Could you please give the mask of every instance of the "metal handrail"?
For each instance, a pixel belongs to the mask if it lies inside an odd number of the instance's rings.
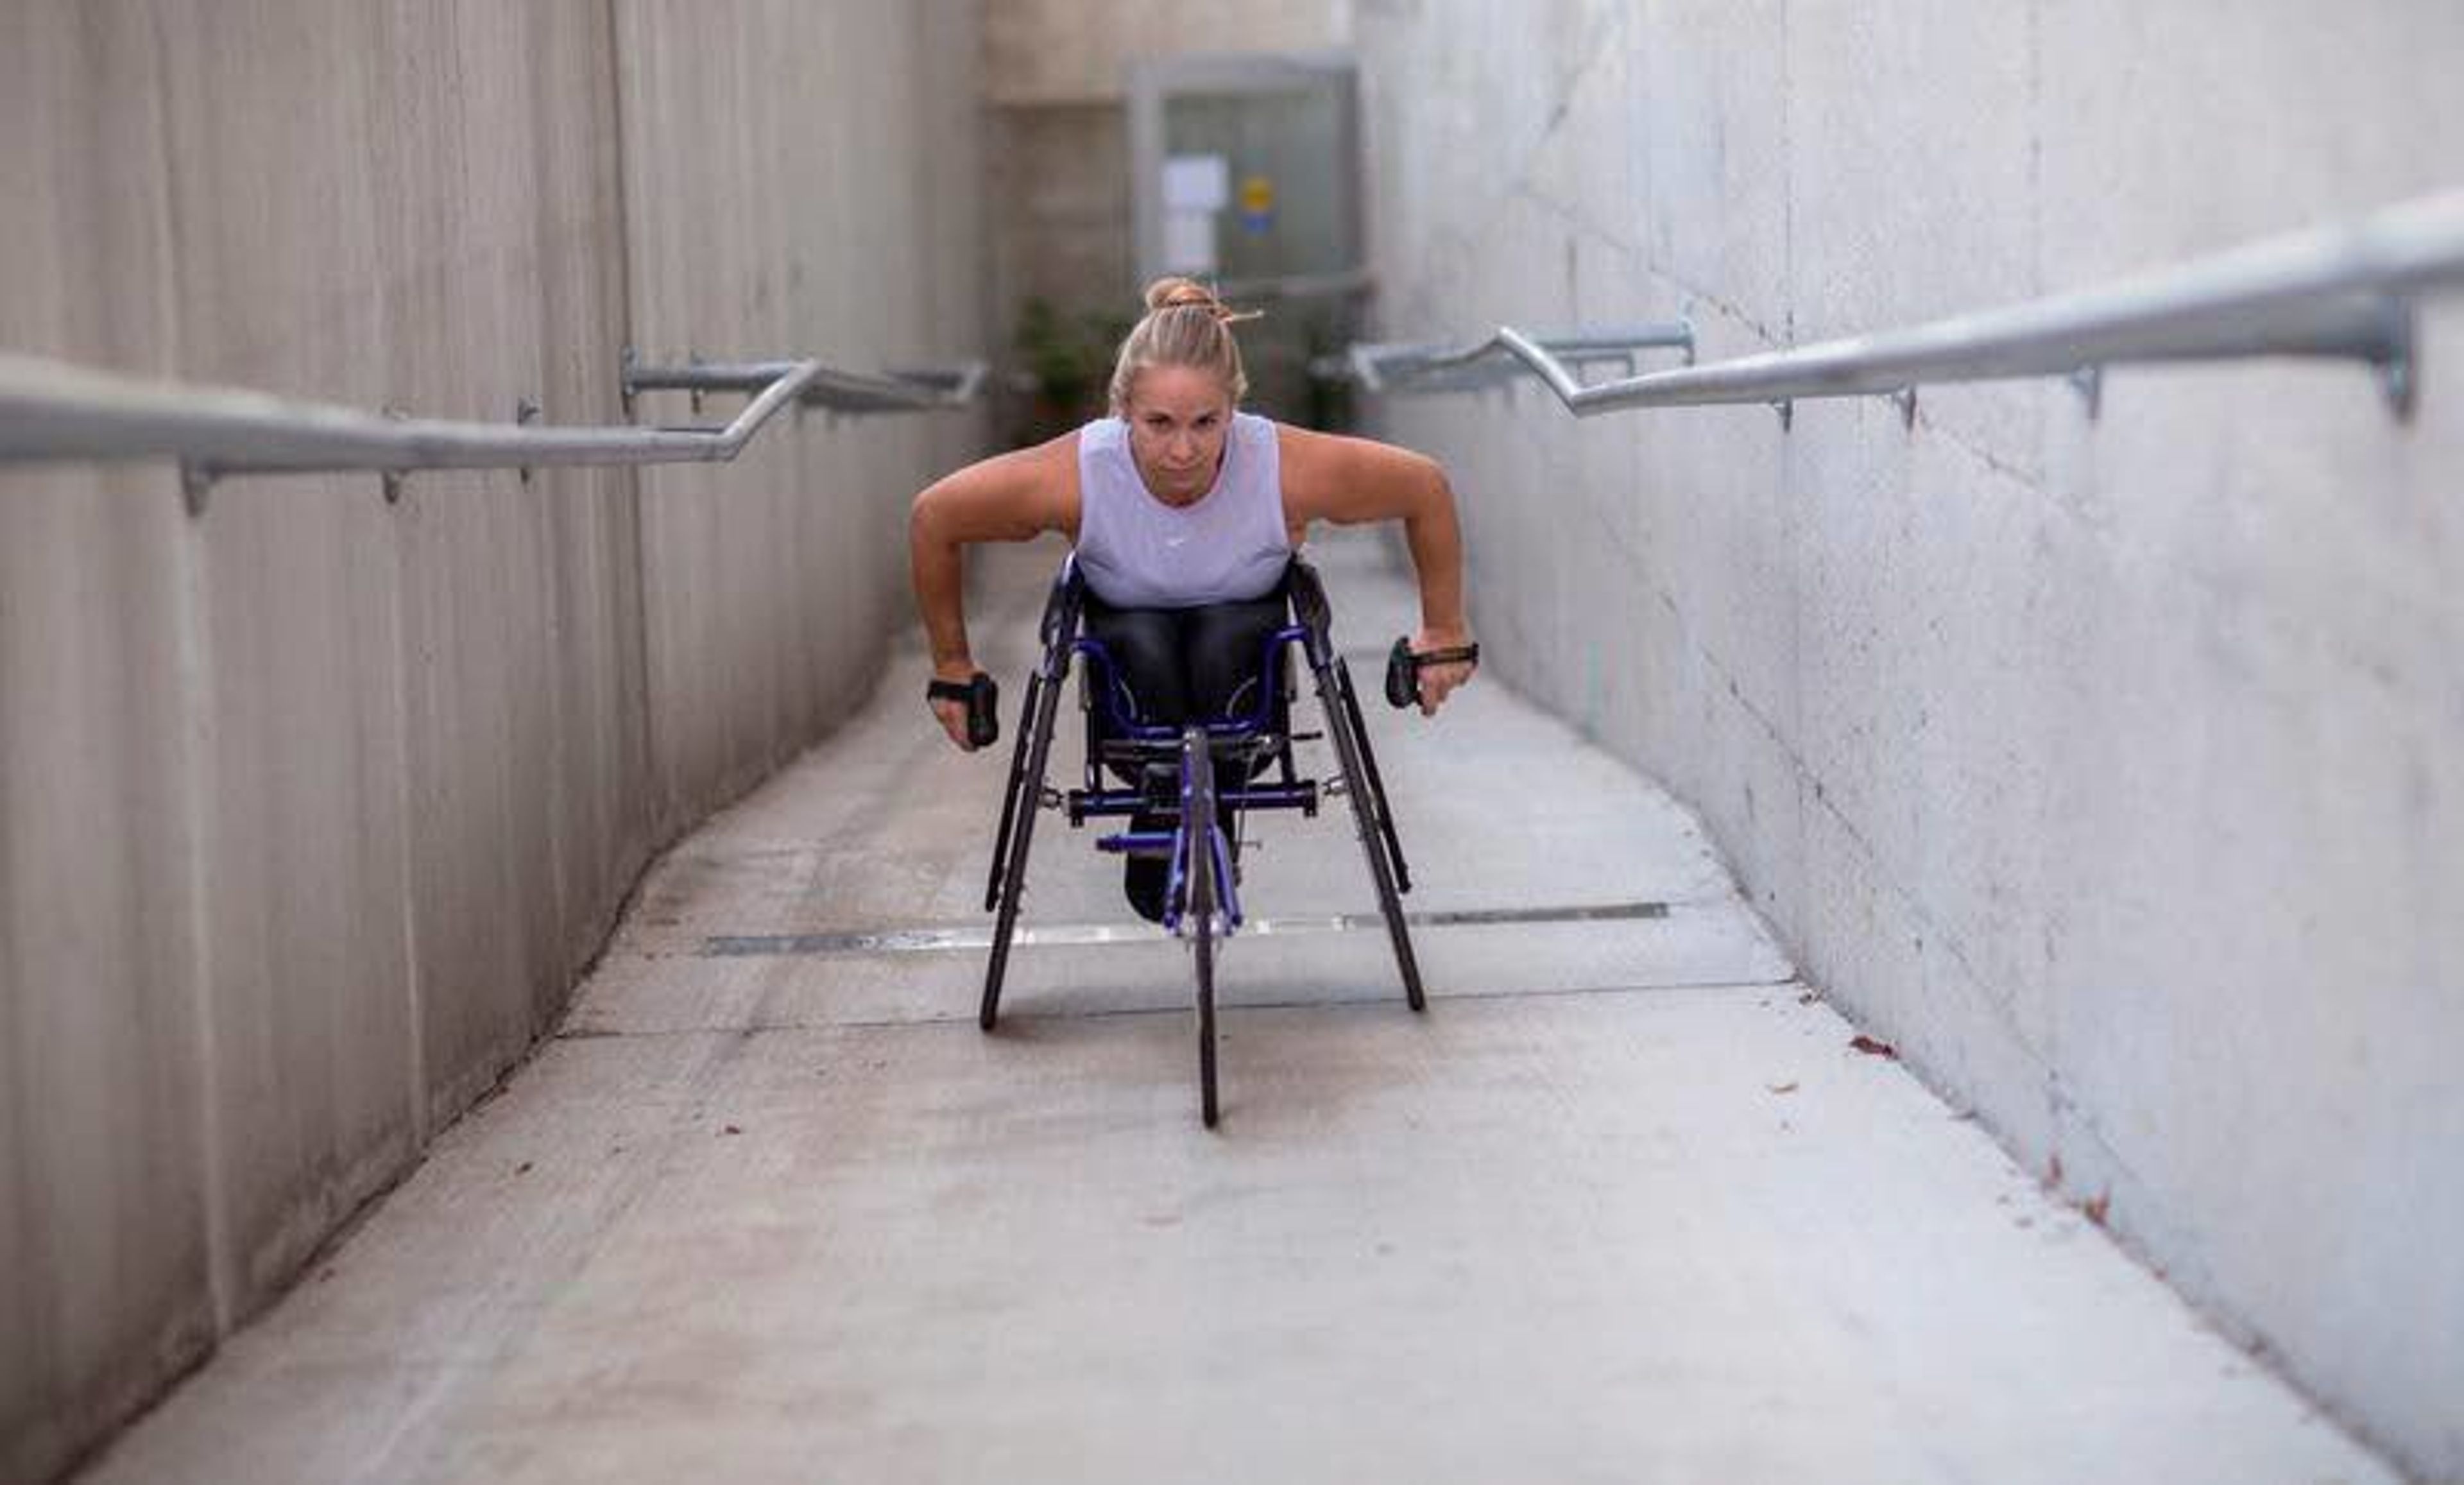
[[[984,379],[982,366],[876,376],[839,370],[813,359],[666,370],[626,366],[625,393],[705,378],[702,389],[752,390],[757,395],[724,427],[530,427],[537,406],[524,402],[512,425],[411,418],[250,391],[151,381],[42,358],[0,352],[0,465],[59,461],[109,462],[171,458],[181,463],[185,496],[191,512],[201,512],[211,482],[226,477],[369,471],[386,476],[386,498],[396,499],[403,476],[420,471],[729,462],[783,409],[800,401],[855,412],[956,408],[973,399]]]
[[[2464,190],[2414,199],[2351,224],[2284,234],[2123,282],[1891,331],[1586,385],[1548,344],[1507,325],[1484,342],[1425,362],[1419,371],[1433,375],[1507,355],[1532,370],[1577,417],[1638,408],[1769,403],[1787,410],[1794,399],[1880,394],[1897,395],[1912,418],[1914,388],[1922,384],[2054,375],[2080,376],[2093,407],[2101,367],[2113,364],[2320,355],[2363,361],[2380,369],[2398,415],[2409,414],[2414,391],[2412,310],[2406,294],[2464,282]]]
[[[643,464],[733,459],[750,437],[826,369],[817,361],[796,363],[722,429],[550,428],[396,417],[249,391],[152,382],[32,357],[0,354],[0,462],[131,460],[169,457],[214,477],[244,475]]]
[[[1346,357],[1311,368],[1330,378],[1350,378],[1371,392],[1381,392],[1399,383],[1414,390],[1467,390],[1499,385],[1532,370],[1503,358],[1486,355],[1487,344],[1464,345],[1441,343],[1354,343]],[[1690,366],[1694,355],[1694,334],[1689,321],[1678,321],[1533,337],[1528,339],[1565,367],[1605,363],[1619,363],[1629,374],[1635,369],[1635,351],[1651,348],[1680,348]]]
[[[894,369],[879,376],[826,367],[803,387],[798,395],[802,404],[852,412],[940,410],[965,406],[977,397],[988,369],[982,361],[972,361],[951,367]],[[628,349],[623,366],[622,388],[627,406],[638,393],[650,390],[687,390],[698,396],[715,391],[759,391],[800,367],[798,362],[710,363],[695,361],[681,366],[642,366]]]

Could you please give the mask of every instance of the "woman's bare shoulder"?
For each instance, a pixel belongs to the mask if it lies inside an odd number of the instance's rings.
[[[1347,473],[1364,467],[1409,466],[1427,462],[1425,456],[1399,446],[1359,436],[1320,432],[1274,422],[1281,459],[1288,466],[1296,460],[1305,471],[1334,470]]]
[[[1395,497],[1419,483],[1433,466],[1426,456],[1410,450],[1366,438],[1294,428],[1280,423],[1276,425],[1287,511],[1294,521],[1372,519],[1394,513]]]
[[[1080,508],[1079,431],[1073,430],[1043,443],[992,455],[960,468],[936,482],[918,499],[947,512],[956,521],[961,540],[1021,540],[1049,529],[1075,535]]]
[[[1075,481],[1082,429],[1072,429],[1043,442],[993,456],[981,462],[988,464],[1006,461],[1014,465],[1017,473],[1033,477],[1048,477],[1066,471],[1071,480]]]

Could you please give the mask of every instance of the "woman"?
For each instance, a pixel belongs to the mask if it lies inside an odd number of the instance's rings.
[[[1110,387],[1111,415],[1039,446],[979,461],[940,479],[914,499],[910,534],[913,584],[937,682],[963,684],[976,674],[962,613],[961,546],[972,542],[1029,540],[1047,530],[1069,536],[1087,587],[1086,627],[1111,650],[1143,720],[1175,724],[1226,714],[1259,673],[1264,636],[1285,621],[1284,572],[1314,521],[1348,524],[1400,518],[1419,580],[1422,622],[1410,647],[1419,654],[1472,647],[1463,605],[1461,536],[1449,485],[1435,461],[1397,447],[1283,426],[1237,410],[1247,385],[1232,324],[1242,319],[1199,283],[1166,277],[1147,289],[1147,313],[1122,343]],[[1431,715],[1471,676],[1476,660],[1423,665],[1417,700]],[[1130,898],[1148,917],[1159,916],[1160,881],[1146,881],[1155,863],[1131,859]],[[965,702],[927,693],[931,707],[955,744],[968,749]]]

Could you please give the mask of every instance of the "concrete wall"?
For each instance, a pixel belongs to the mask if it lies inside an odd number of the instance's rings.
[[[2075,1200],[2110,1200],[2109,1226],[2196,1301],[2416,1470],[2464,1478],[2464,1115],[2453,1067],[2464,1022],[2464,301],[2426,308],[2426,392],[2411,427],[2391,421],[2369,376],[2348,367],[2248,366],[2115,373],[2100,423],[2058,383],[1925,390],[1913,431],[1881,399],[1799,405],[1792,433],[1765,408],[1619,415],[1577,424],[1541,391],[1386,403],[1386,431],[1448,460],[1468,506],[1475,616],[1500,678],[1542,696],[1693,801],[1819,984]],[[1766,0],[1370,0],[1362,6],[1384,333],[1406,338],[1687,314],[1711,360],[2078,287],[2450,184],[2464,150],[2464,10],[2442,4],[2195,6],[1947,0],[1882,8]]]
[[[816,411],[768,434],[736,465],[689,471],[423,476],[390,507],[372,477],[224,481],[191,521],[166,467],[0,473],[0,1479],[51,1474],[267,1302],[352,1210],[393,1180],[547,1028],[651,852],[822,732],[869,683],[886,627],[906,617],[899,550],[907,495],[976,446],[976,419],[833,419]],[[819,353],[854,367],[980,351],[975,240],[977,20],[972,3],[697,6],[632,0],[338,6],[305,0],[34,0],[0,14],[0,345],[124,369],[471,419],[507,419],[530,396],[557,422],[618,423],[617,355]],[[645,405],[645,420],[684,420],[682,399]]]

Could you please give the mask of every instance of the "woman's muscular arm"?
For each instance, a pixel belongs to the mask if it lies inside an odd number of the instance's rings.
[[[935,678],[964,682],[975,674],[964,620],[962,547],[970,543],[1029,540],[1049,529],[1074,533],[1077,521],[1077,438],[1074,432],[1035,447],[979,461],[947,476],[917,495],[912,504],[909,532],[911,574],[919,614],[926,631]],[[967,747],[964,704],[935,699],[931,708],[958,746]]]
[[[1463,647],[1473,642],[1463,603],[1462,537],[1452,491],[1441,467],[1422,454],[1374,441],[1279,427],[1287,520],[1298,537],[1316,519],[1345,524],[1401,519],[1420,590],[1421,627],[1410,644],[1416,654]],[[1434,714],[1451,691],[1470,679],[1475,661],[1425,666],[1420,672],[1420,703],[1424,715]]]

